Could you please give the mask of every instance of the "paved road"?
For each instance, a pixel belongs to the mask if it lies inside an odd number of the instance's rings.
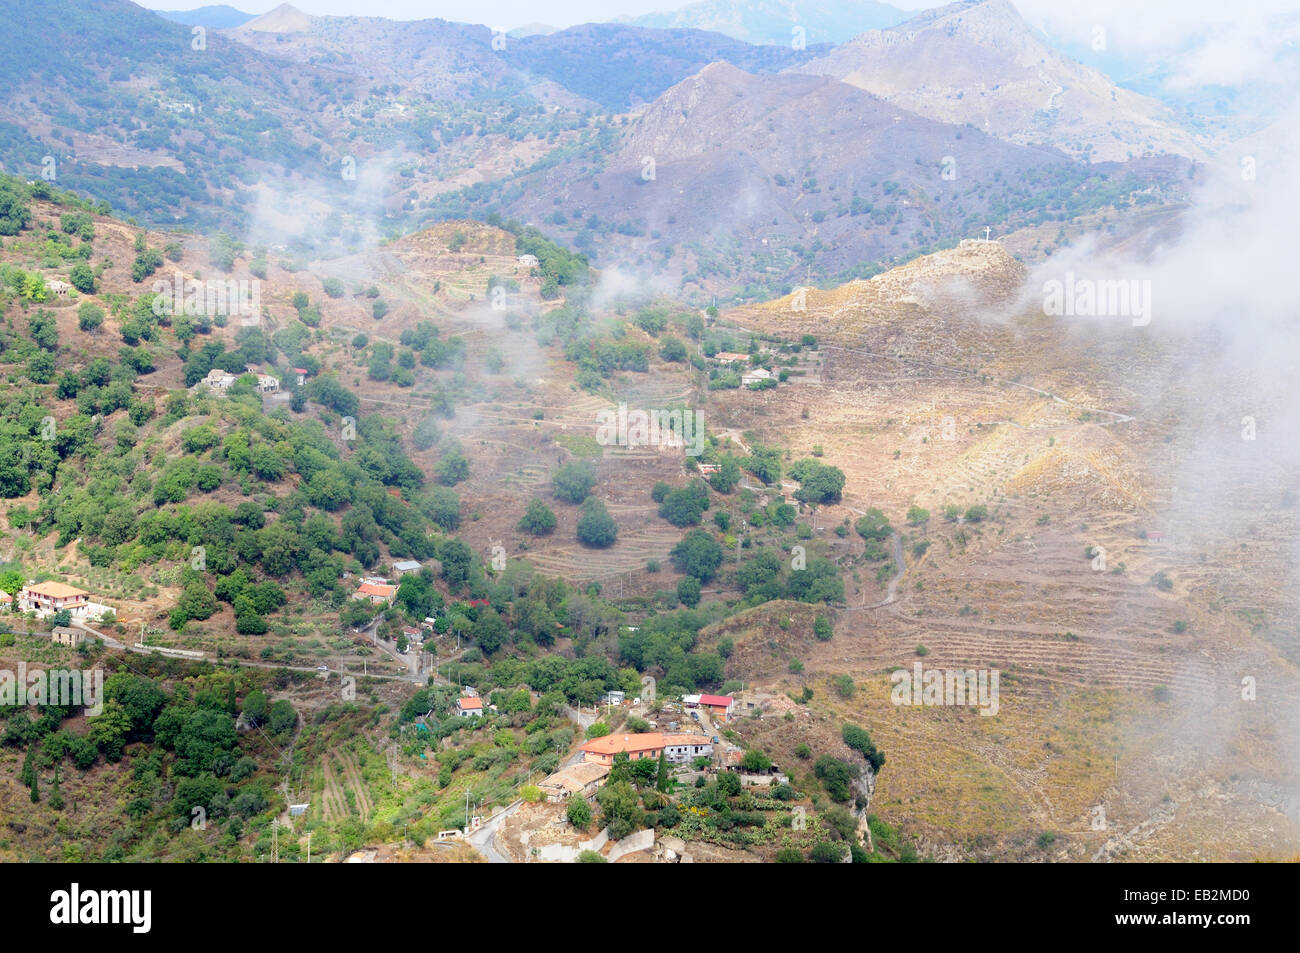
[[[576,709],[571,706],[565,706],[565,712],[567,716],[584,730],[594,724],[598,717],[597,711],[587,712]]]
[[[467,839],[471,845],[486,857],[490,863],[512,863],[510,857],[498,850],[495,844],[495,837],[505,819],[519,809],[524,801],[520,800],[513,803],[482,825],[479,830],[469,835]]]

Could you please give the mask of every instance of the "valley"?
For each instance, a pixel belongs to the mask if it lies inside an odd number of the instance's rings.
[[[18,0],[31,48],[8,39],[0,135],[0,862],[554,863],[1277,862],[1300,857],[1296,733],[1300,686],[1294,288],[1284,279],[1296,199],[1285,178],[1291,119],[1257,116],[1249,140],[1229,141],[1226,122],[1185,116],[1186,94],[1144,95],[1068,55],[1008,0],[971,0],[914,11],[834,4],[696,3],[668,13],[508,31],[444,19],[221,9],[160,15],[126,0]],[[8,695],[29,671],[48,679],[49,696]]]

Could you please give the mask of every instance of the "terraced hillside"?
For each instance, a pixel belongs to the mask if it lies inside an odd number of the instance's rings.
[[[1281,857],[1294,849],[1300,829],[1273,792],[1297,790],[1289,743],[1274,721],[1300,700],[1295,648],[1296,589],[1290,571],[1300,527],[1295,478],[1269,449],[1242,439],[1233,413],[1204,403],[1191,367],[1209,366],[1217,343],[1167,330],[1063,323],[1021,303],[1025,270],[995,243],[971,242],[861,283],[725,312],[724,320],[756,331],[818,335],[822,385],[719,397],[720,418],[766,442],[806,451],[815,445],[848,476],[844,505],[820,510],[824,528],[878,506],[901,534],[906,564],[896,600],[882,606],[871,562],[857,561],[833,642],[792,645],[779,632],[772,652],[742,653],[737,677],[792,691],[807,683],[836,711],[867,725],[892,761],[878,779],[874,806],[922,834],[941,856],[1011,856],[1084,859],[1238,858],[1254,856],[1264,828]],[[995,718],[966,709],[900,707],[890,702],[890,671],[919,662],[927,669],[1000,669],[1001,709]],[[789,752],[803,734],[763,721],[745,738]],[[1272,406],[1248,381],[1217,381],[1231,406]],[[850,672],[859,688],[851,702],[836,694],[830,678]],[[791,656],[804,663],[799,677],[785,670]],[[909,522],[910,506],[929,511]]]

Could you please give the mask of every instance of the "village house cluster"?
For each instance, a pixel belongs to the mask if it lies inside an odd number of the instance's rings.
[[[232,373],[220,368],[212,368],[205,377],[192,386],[193,391],[205,390],[218,394],[224,394],[243,375]],[[256,379],[256,386],[260,393],[275,393],[280,391],[280,379],[271,374],[261,372],[249,366],[243,373],[253,375]],[[305,382],[308,371],[302,368],[292,368],[291,371],[296,377],[297,386],[302,386]]]

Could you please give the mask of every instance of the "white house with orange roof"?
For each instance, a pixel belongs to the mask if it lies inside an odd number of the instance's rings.
[[[455,714],[459,717],[480,717],[484,714],[482,697],[472,696],[458,698],[455,708]]]
[[[90,610],[89,592],[58,582],[48,581],[39,583],[30,583],[18,592],[17,611],[32,611],[43,617],[66,609],[75,617],[85,617]]]
[[[627,754],[629,760],[640,760],[644,758],[658,758],[662,752],[668,761],[675,763],[684,763],[701,756],[710,757],[714,748],[708,735],[684,733],[670,734],[658,732],[643,732],[631,734],[612,734],[591,739],[581,746],[585,762],[607,765],[612,765],[616,754]]]
[[[358,588],[354,593],[352,599],[357,600],[367,599],[373,604],[380,604],[391,605],[396,594],[397,587],[389,584],[365,581]]]

